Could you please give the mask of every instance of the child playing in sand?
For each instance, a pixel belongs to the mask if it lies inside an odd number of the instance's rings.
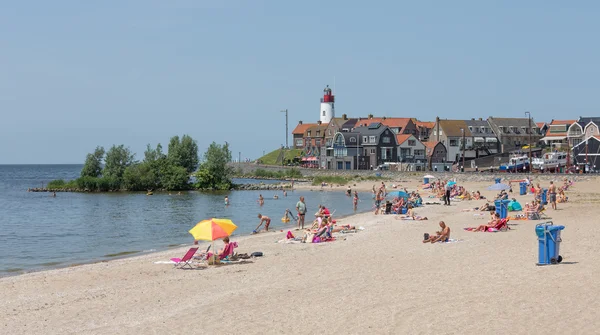
[[[263,216],[262,214],[258,214],[258,218],[261,220],[259,224],[253,232],[254,233],[258,233],[258,230],[263,223],[264,221],[265,225],[265,231],[269,232],[268,231],[268,229],[271,222],[271,219],[267,216]]]

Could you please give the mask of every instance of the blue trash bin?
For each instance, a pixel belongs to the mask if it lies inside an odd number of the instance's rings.
[[[502,203],[500,200],[495,200],[494,203],[495,209],[495,213],[498,213],[496,214],[501,215],[501,211]]]
[[[541,196],[541,200],[543,205],[547,205],[548,204],[547,199],[547,195],[548,189],[543,189],[542,192]]]
[[[495,184],[497,184],[501,183],[501,178],[495,178]]]
[[[559,253],[561,240],[561,231],[566,227],[562,226],[552,225],[550,221],[550,224],[546,223],[537,225],[535,229],[538,240],[538,265],[558,264],[563,260]]]
[[[406,207],[402,207],[401,210],[401,214],[407,214],[408,209]]]
[[[520,182],[519,187],[520,185],[520,195],[526,195],[527,193],[527,183],[523,182]]]
[[[424,178],[423,180],[423,184],[429,184],[429,178]]]
[[[500,218],[503,219],[507,218],[508,214],[508,204],[512,201],[510,200],[501,200],[501,207],[500,214]]]

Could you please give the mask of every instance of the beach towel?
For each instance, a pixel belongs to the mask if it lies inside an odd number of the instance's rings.
[[[286,239],[291,239],[295,238],[291,231],[288,231],[286,237]]]
[[[464,241],[460,239],[448,239],[448,240],[444,242],[440,241],[440,243],[454,243]]]

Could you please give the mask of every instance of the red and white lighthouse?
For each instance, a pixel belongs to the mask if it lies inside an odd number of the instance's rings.
[[[324,90],[324,95],[321,100],[320,119],[321,123],[330,123],[331,119],[335,117],[334,102],[334,96],[331,90],[328,85]]]

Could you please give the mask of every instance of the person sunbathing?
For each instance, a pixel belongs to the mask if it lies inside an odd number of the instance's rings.
[[[396,219],[409,220],[415,220],[417,221],[428,220],[428,218],[419,216],[416,214],[414,208],[412,204],[409,204],[408,207],[407,215],[401,215],[396,217]]]
[[[486,231],[490,228],[495,227],[499,222],[501,220],[499,215],[498,213],[494,213],[491,221],[489,221],[487,225],[481,225],[474,230],[473,231],[475,232]]]
[[[439,226],[443,229],[440,231],[436,231],[435,236],[432,234],[424,234],[424,238],[423,243],[447,242],[449,241],[450,235],[450,228],[446,225],[444,221],[439,221]]]
[[[475,210],[484,211],[495,211],[495,206],[490,204],[489,202],[486,202],[484,205],[478,208],[475,208]]]
[[[316,233],[315,232],[315,236],[322,237],[324,237],[328,232],[330,226],[329,221],[327,218],[328,217],[324,217]]]
[[[568,197],[565,194],[563,189],[560,189],[559,192],[558,197],[558,201],[559,203],[563,203],[568,201]]]

